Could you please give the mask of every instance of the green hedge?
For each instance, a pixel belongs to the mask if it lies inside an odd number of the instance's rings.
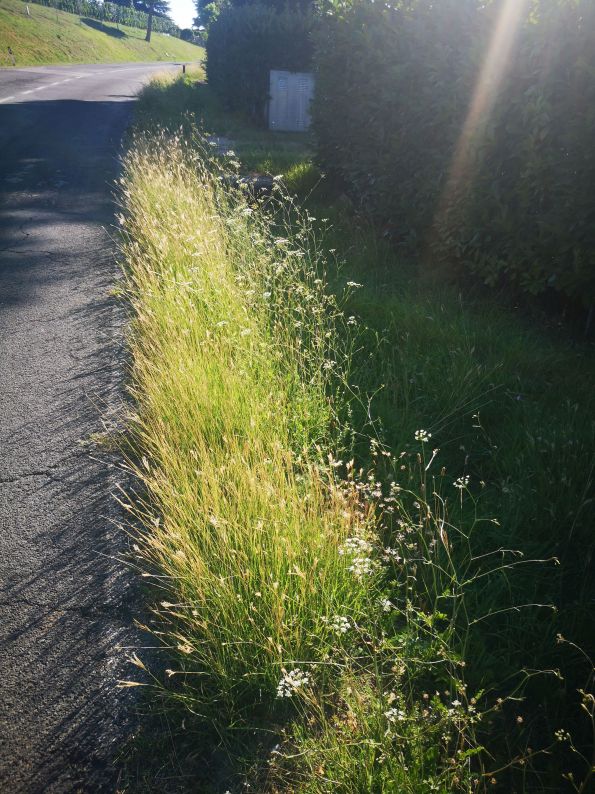
[[[436,263],[472,271],[490,285],[508,284],[537,295],[553,288],[589,306],[595,302],[595,3],[585,0],[534,0],[529,17],[521,19],[503,78],[470,137],[463,139],[461,172],[453,175],[453,164],[478,80],[504,3],[500,0],[487,4],[479,0],[414,0],[397,9],[365,0],[326,17],[316,37],[317,94],[313,109],[321,162],[398,238],[412,240]]]
[[[291,71],[300,71],[310,68],[312,54],[311,33],[314,19],[308,13],[289,9],[278,11],[263,4],[251,4],[239,7],[225,6],[215,21],[211,24],[207,41],[207,75],[210,86],[223,100],[228,109],[245,113],[260,121],[264,119],[266,104],[269,94],[269,69],[285,69]]]

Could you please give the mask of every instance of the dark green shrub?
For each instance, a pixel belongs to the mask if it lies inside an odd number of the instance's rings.
[[[207,43],[207,76],[212,89],[221,97],[228,109],[243,112],[259,120],[263,119],[269,92],[269,69],[279,69],[293,71],[307,70],[311,64],[312,49],[311,40],[312,16],[307,13],[289,9],[278,11],[265,5],[256,4],[237,7],[225,7],[210,27]]]
[[[314,106],[314,122],[322,165],[341,178],[372,215],[388,225],[395,236],[412,240],[437,263],[469,269],[490,285],[508,283],[535,295],[552,288],[588,306],[595,301],[595,8],[592,3],[551,0],[533,3],[531,16],[521,18],[502,72],[494,68],[483,95],[476,91],[504,3],[500,0],[487,4],[474,0],[417,0],[397,9],[365,1],[327,17],[316,37],[317,95]],[[485,100],[475,125],[462,134],[475,97]],[[496,53],[505,52],[506,34]]]

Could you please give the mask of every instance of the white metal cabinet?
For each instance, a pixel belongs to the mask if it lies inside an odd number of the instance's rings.
[[[269,128],[274,130],[298,132],[307,130],[310,125],[310,104],[314,94],[314,76],[310,73],[292,72],[277,70],[270,70],[270,96],[268,112]]]

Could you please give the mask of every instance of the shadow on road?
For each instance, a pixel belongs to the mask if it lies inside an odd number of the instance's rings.
[[[113,226],[112,188],[118,171],[118,155],[121,139],[131,112],[134,97],[126,97],[125,101],[88,101],[62,100],[0,105],[0,314],[11,304],[36,300],[39,288],[47,282],[73,278],[68,263],[70,254],[96,256],[110,245],[109,234],[102,234],[101,243],[88,231]],[[70,238],[69,226],[80,227],[76,241]],[[18,266],[6,254],[22,254]]]
[[[119,476],[100,449],[88,445],[89,437],[118,419],[121,402],[120,312],[109,293],[117,273],[111,240],[114,207],[110,191],[118,171],[117,154],[132,102],[45,101],[0,106],[0,489],[0,683],[3,706],[0,718],[0,790],[33,794],[49,791],[114,791],[113,756],[131,731],[129,704],[115,687],[116,679],[129,676],[123,649],[138,643],[132,628],[130,576],[116,558],[123,550],[123,535],[114,524],[119,517],[111,495]]]

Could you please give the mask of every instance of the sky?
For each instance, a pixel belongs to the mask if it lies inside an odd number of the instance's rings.
[[[177,25],[181,28],[191,27],[193,20],[196,15],[196,10],[194,0],[169,0],[169,4],[172,18]]]

